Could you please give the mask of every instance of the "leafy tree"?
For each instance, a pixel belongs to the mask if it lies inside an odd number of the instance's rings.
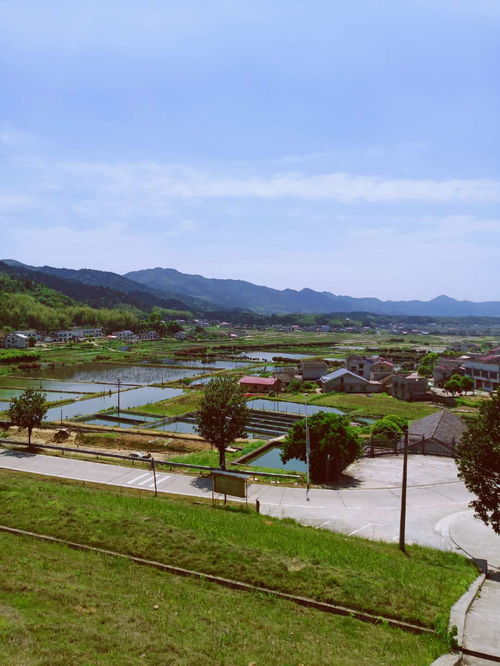
[[[310,469],[311,479],[318,483],[323,483],[339,476],[343,469],[360,455],[361,447],[360,441],[355,429],[351,426],[349,420],[346,416],[323,412],[318,412],[308,419],[310,442]],[[281,456],[283,463],[295,457],[306,462],[306,435],[305,418],[295,423],[284,441],[283,451]]]
[[[466,486],[477,498],[469,504],[475,511],[475,515],[487,525],[489,524],[497,534],[500,534],[500,388],[492,397],[481,401],[478,415],[468,427],[458,451],[457,463],[459,472],[459,477],[463,479]]]
[[[428,365],[423,365],[423,364],[418,366],[417,370],[419,375],[429,378],[433,376],[433,367]]]
[[[165,335],[172,336],[179,332],[183,330],[181,326],[175,321],[169,321],[164,323],[164,327]]]
[[[461,379],[461,384],[462,390],[466,393],[473,390],[474,388],[474,381],[470,376],[466,375],[464,375]]]
[[[211,380],[206,386],[198,413],[196,431],[219,450],[219,465],[221,469],[225,470],[225,454],[227,446],[237,438],[243,436],[249,413],[243,391],[237,381],[231,377],[219,377]]]
[[[397,422],[392,420],[388,416],[378,420],[372,425],[371,434],[372,439],[377,440],[397,440],[401,438],[403,431],[401,426]]]
[[[460,381],[451,378],[445,383],[444,387],[447,392],[452,393],[453,397],[456,393],[460,393],[462,389],[462,385]]]
[[[28,429],[28,441],[30,447],[31,445],[31,436],[33,428],[41,425],[43,419],[47,411],[46,394],[29,387],[18,397],[14,398],[9,409],[9,417],[13,424]]]
[[[402,431],[408,426],[408,418],[404,416],[392,414],[389,414],[384,417],[385,420],[387,420],[391,421],[399,426]]]

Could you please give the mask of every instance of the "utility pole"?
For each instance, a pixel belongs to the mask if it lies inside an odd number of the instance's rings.
[[[306,399],[305,404],[305,417],[306,451],[306,464],[307,468],[306,487],[306,500],[309,501],[310,477],[310,437],[308,421],[308,415],[307,411],[308,403],[307,401],[309,396],[305,394]]]
[[[117,397],[117,414],[119,418],[120,416],[120,387],[121,381],[119,378],[117,381],[118,390]]]
[[[408,440],[408,429],[406,428],[404,435],[404,450],[403,467],[402,486],[401,501],[400,524],[399,543],[399,547],[402,552],[406,553],[405,544],[405,534],[406,512],[407,477]]]
[[[155,461],[154,457],[151,457],[151,461],[153,474],[154,480],[155,494],[156,498],[158,495],[157,488],[156,469],[155,465]]]

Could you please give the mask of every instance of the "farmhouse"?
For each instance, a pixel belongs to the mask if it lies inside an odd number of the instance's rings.
[[[342,368],[320,378],[320,384],[323,392],[337,391],[351,393],[365,393],[380,392],[381,388],[380,382],[371,381],[344,368]]]
[[[319,360],[304,360],[300,362],[300,371],[304,380],[317,380],[321,378],[326,373],[328,369],[328,365],[325,361]]]
[[[425,399],[428,388],[428,382],[426,378],[421,376],[417,373],[413,373],[406,376],[397,374],[393,375],[392,388],[392,396],[402,400],[411,401]]]
[[[240,386],[246,391],[254,393],[271,392],[280,392],[282,384],[280,378],[270,377],[244,376],[239,381]]]
[[[29,337],[23,333],[14,332],[9,334],[5,336],[4,343],[5,348],[24,349],[29,347]]]

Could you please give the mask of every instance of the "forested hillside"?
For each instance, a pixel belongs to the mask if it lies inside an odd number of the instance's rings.
[[[99,325],[108,330],[116,328],[128,328],[139,325],[141,312],[139,310],[118,308],[114,309],[105,308],[97,309],[77,303],[70,298],[35,281],[17,279],[0,271],[0,328],[12,328],[16,329],[33,328],[41,330],[51,330],[61,328],[66,328],[73,324],[80,325]]]

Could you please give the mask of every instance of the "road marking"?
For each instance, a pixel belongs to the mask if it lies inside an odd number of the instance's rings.
[[[154,475],[150,472],[148,474],[146,479],[144,479],[136,484],[142,486],[148,484],[154,480]]]
[[[157,476],[157,481],[156,485],[158,486],[161,483],[165,481],[171,477],[167,475],[167,476],[164,477],[160,479],[159,480]],[[150,487],[154,487],[155,483],[153,478],[153,481],[147,486]]]
[[[367,523],[361,527],[349,533],[348,536],[351,536],[374,524],[374,523],[369,522]]]
[[[138,480],[143,478],[144,477],[149,475],[150,473],[151,472],[146,472],[127,482],[128,484],[129,485],[130,485],[137,482]]]
[[[321,528],[326,526],[327,525],[331,522],[333,522],[330,520],[328,520],[324,522],[317,526],[316,525],[316,529],[321,529]]]

